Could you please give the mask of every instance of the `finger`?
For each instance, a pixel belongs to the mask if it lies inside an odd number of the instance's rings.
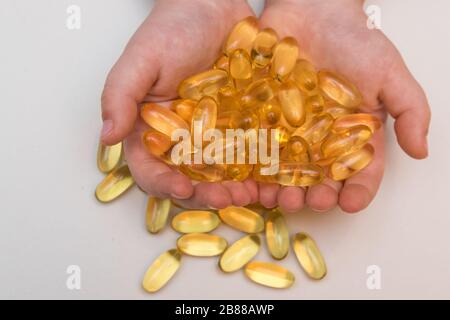
[[[200,182],[195,186],[195,190],[193,195],[191,198],[182,200],[175,200],[177,204],[185,208],[198,209],[213,209],[213,210],[225,208],[232,205],[232,199],[230,194],[226,188],[219,183]]]
[[[259,201],[259,199],[258,184],[252,179],[247,179],[243,181],[243,182],[247,189],[250,195],[251,199],[251,203],[255,203]]]
[[[298,187],[282,187],[278,193],[278,203],[283,212],[290,213],[296,213],[301,210],[304,206],[305,200],[305,189]]]
[[[224,181],[226,182],[222,182],[222,184],[228,191],[231,196],[232,200],[232,204],[239,207],[241,206],[245,206],[251,203],[251,197],[244,183],[236,181]]]
[[[381,182],[384,170],[384,133],[382,128],[375,134],[370,143],[373,145],[375,152],[373,160],[370,165],[354,176],[346,180],[342,189],[339,195],[339,204],[342,210],[349,213],[356,213],[366,208],[375,196]]]
[[[278,203],[277,198],[278,193],[280,188],[280,186],[276,184],[263,183],[259,183],[259,196],[260,202],[264,207],[268,208],[272,208],[276,207]]]
[[[334,208],[338,203],[338,198],[339,192],[342,187],[342,183],[331,179],[327,178],[320,184],[309,188],[306,193],[306,202],[309,207],[314,211],[319,212],[325,212],[330,210]]]
[[[428,151],[427,137],[431,115],[427,98],[422,88],[412,75],[405,64],[400,55],[394,62],[393,66],[389,72],[380,96],[388,111],[395,119],[395,129],[398,141],[403,150],[413,158],[421,159],[427,157]]]

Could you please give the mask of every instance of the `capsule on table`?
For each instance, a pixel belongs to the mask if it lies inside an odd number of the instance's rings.
[[[295,83],[299,88],[305,92],[312,92],[316,90],[318,85],[318,77],[314,65],[310,62],[304,59],[297,60],[294,68],[292,72],[292,78]]]
[[[355,86],[343,77],[329,71],[321,71],[318,73],[319,85],[322,92],[327,98],[332,100],[340,104],[341,106],[349,108],[355,108],[362,104],[362,96],[357,87]]]
[[[220,219],[215,213],[208,211],[183,211],[175,216],[172,220],[172,228],[176,231],[182,233],[204,233],[209,232],[217,228],[220,223]]]
[[[213,69],[192,76],[182,81],[178,88],[178,93],[181,98],[185,99],[200,100],[204,96],[215,96],[220,88],[228,84],[229,80],[227,71],[220,69]]]
[[[288,270],[280,266],[273,263],[263,262],[258,261],[254,261],[249,263],[245,266],[245,273],[248,278],[257,283],[266,286],[279,289],[291,287],[295,280],[295,276]]]
[[[293,241],[293,245],[294,251],[299,262],[306,274],[313,279],[318,280],[324,278],[327,272],[326,264],[315,242],[308,234],[302,232],[295,235]]]
[[[253,165],[249,164],[227,164],[226,168],[227,172],[227,178],[231,180],[238,181],[243,181],[247,179],[250,175],[253,169]]]
[[[304,139],[310,144],[314,144],[319,142],[323,140],[327,136],[330,131],[334,121],[333,117],[327,113],[326,113],[311,117],[304,125],[294,131],[293,136],[300,136]]]
[[[279,81],[283,81],[287,79],[293,70],[295,66],[298,57],[299,51],[297,42],[294,38],[290,37],[286,37],[279,42],[275,47],[273,51],[273,55],[271,69],[270,71],[273,78]]]
[[[202,257],[208,257],[215,256],[219,255],[223,253],[227,247],[227,241],[223,238],[218,236],[205,233],[190,233],[182,236],[177,240],[177,247],[182,253],[193,256]]]
[[[354,126],[361,125],[365,125],[374,133],[380,128],[382,124],[378,117],[374,116],[374,115],[362,113],[352,114],[342,116],[335,120],[333,127],[334,132],[340,132],[350,128]]]
[[[217,103],[213,98],[206,96],[201,99],[198,103],[194,110],[192,117],[191,124],[191,136],[196,147],[201,147],[204,143],[203,139],[197,142],[194,138],[196,132],[200,133],[203,138],[203,135],[207,130],[216,128],[217,114]]]
[[[292,126],[296,127],[300,126],[304,123],[306,116],[305,103],[304,98],[301,92],[293,82],[288,81],[288,82],[281,84],[278,94],[278,99],[280,103],[283,114],[288,123]]]
[[[143,133],[142,140],[145,147],[148,152],[153,155],[157,157],[161,156],[169,150],[172,144],[171,139],[166,135],[155,130],[148,130]]]
[[[229,58],[224,54],[218,58],[214,64],[214,69],[221,69],[227,71],[229,70]]]
[[[255,234],[245,236],[238,240],[226,249],[222,255],[219,261],[219,266],[223,272],[233,272],[238,270],[243,267],[256,256],[260,249],[261,244],[260,235]]]
[[[179,100],[175,100],[172,104],[172,110],[176,113],[184,120],[188,123],[191,123],[192,115],[195,108],[197,104],[197,101],[189,99],[177,99]]]
[[[362,125],[358,125],[334,134],[332,134],[325,139],[321,147],[322,153],[325,158],[331,158],[340,156],[349,153],[353,152],[361,148],[365,144],[369,141],[372,136],[371,130],[366,126]]]
[[[218,106],[218,113],[234,110],[239,110],[240,108],[240,97],[234,87],[230,85],[229,85],[222,87],[219,91],[217,96]]]
[[[279,170],[273,175],[262,175],[260,166],[254,167],[253,176],[256,181],[271,183],[277,183],[284,186],[296,186],[305,187],[315,185],[321,183],[324,178],[324,173],[322,168],[315,164],[288,162],[279,162]]]
[[[270,126],[275,124],[279,121],[281,117],[282,111],[280,104],[277,98],[273,98],[273,99],[263,104],[259,109],[260,118],[262,122],[266,123]]]
[[[154,103],[145,103],[142,107],[141,112],[141,116],[144,121],[150,126],[161,133],[165,134],[166,136],[171,137],[173,132],[177,129],[182,129],[189,130],[188,124],[178,115],[167,108]]]
[[[238,230],[248,233],[258,233],[264,231],[264,220],[262,216],[255,212],[249,209],[242,207],[237,207],[231,206],[224,209],[219,210],[219,216],[222,221],[226,224]]]
[[[192,180],[210,182],[218,182],[223,180],[226,176],[226,170],[225,166],[216,164],[211,165],[205,164],[183,164],[178,167],[179,171],[192,179]]]
[[[273,258],[280,260],[286,257],[288,253],[289,249],[289,231],[287,227],[286,222],[282,213],[279,210],[275,209],[268,212],[266,223],[266,238],[269,251]]]
[[[253,62],[253,66],[257,68],[263,68],[267,66],[270,62],[272,58],[273,54],[273,49],[278,41],[278,36],[275,31],[271,28],[267,28],[260,31],[257,35],[254,41],[252,50],[251,51],[251,57]]]
[[[252,67],[250,57],[246,51],[242,49],[238,49],[233,51],[229,59],[229,70],[230,76],[234,79],[250,79],[252,76]]]
[[[123,165],[111,171],[97,187],[95,193],[97,199],[101,202],[109,202],[117,198],[134,185],[134,181],[127,165]]]
[[[277,92],[279,87],[277,83],[273,80],[269,78],[264,78],[254,82],[246,88],[241,98],[241,102],[243,107],[250,108],[259,106],[273,99]]]
[[[302,137],[298,136],[292,136],[288,141],[286,147],[283,151],[287,150],[286,151],[286,155],[283,154],[283,159],[290,160],[299,163],[309,163],[312,159],[310,147],[306,141]]]
[[[110,146],[105,145],[100,142],[98,147],[97,158],[97,165],[99,170],[104,173],[109,173],[118,166],[122,158],[122,141],[114,145]]]
[[[233,51],[240,48],[245,50],[249,54],[251,53],[251,49],[254,41],[258,33],[258,22],[257,18],[253,16],[249,16],[241,21],[235,25],[225,41],[224,50],[223,50],[226,55],[230,56]]]
[[[157,291],[161,289],[172,278],[179,268],[181,264],[181,254],[177,249],[173,249],[164,253],[157,258],[148,269],[144,277],[142,284],[143,288],[148,292],[152,293]]]
[[[151,233],[157,233],[165,227],[168,217],[171,206],[171,202],[170,199],[162,199],[152,196],[150,196],[148,200],[146,212],[146,222],[147,230]]]
[[[330,177],[335,181],[339,181],[344,180],[356,174],[362,170],[370,164],[373,158],[374,153],[374,149],[371,144],[367,144],[361,149],[349,154],[343,156],[339,158],[331,164],[329,172]]]

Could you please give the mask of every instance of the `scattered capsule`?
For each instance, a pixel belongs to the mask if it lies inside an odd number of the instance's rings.
[[[134,181],[127,165],[123,165],[111,171],[97,187],[95,193],[97,199],[101,202],[109,202],[117,198],[134,185]]]
[[[172,220],[172,228],[176,231],[182,233],[204,233],[209,232],[217,228],[220,223],[220,219],[215,213],[208,211],[185,211],[176,215]]]
[[[118,166],[122,158],[122,142],[111,146],[106,146],[100,142],[98,147],[97,158],[97,165],[99,170],[104,173],[109,173]]]
[[[325,262],[314,240],[307,234],[302,232],[295,235],[293,241],[293,245],[294,251],[299,262],[306,274],[313,279],[319,280],[325,277],[327,270]]]
[[[249,164],[227,164],[227,169],[226,167],[227,172],[227,176],[230,180],[239,181],[243,181],[247,179],[250,175],[251,174],[253,169],[253,165]]]
[[[216,61],[214,64],[214,69],[221,69],[227,71],[229,70],[229,58],[225,55],[221,55]]]
[[[155,130],[149,130],[145,131],[142,137],[143,144],[149,153],[157,157],[161,156],[169,150],[172,144],[171,139],[166,135]]]
[[[243,267],[256,256],[260,249],[261,243],[260,236],[256,234],[252,234],[243,237],[228,247],[222,255],[219,261],[219,266],[223,272],[233,272],[238,270]]]
[[[256,107],[261,105],[273,99],[277,93],[278,89],[278,86],[275,81],[269,78],[265,78],[254,82],[251,85],[247,87],[241,98],[242,105],[247,108]]]
[[[233,51],[240,48],[245,50],[250,55],[252,47],[255,39],[258,33],[258,22],[257,18],[253,16],[249,16],[235,25],[229,35],[225,42],[224,49],[224,53],[229,56],[231,55]]]
[[[269,211],[268,216],[266,222],[266,238],[269,251],[273,258],[280,260],[286,257],[288,253],[289,249],[289,231],[287,227],[286,222],[282,213],[276,209]]]
[[[225,70],[219,69],[213,69],[197,74],[186,79],[182,81],[178,88],[178,93],[181,98],[185,99],[200,100],[204,96],[215,96],[220,88],[228,84],[228,74]]]
[[[215,256],[219,255],[223,253],[227,247],[227,241],[223,238],[218,236],[205,233],[190,233],[182,236],[177,240],[177,247],[182,253],[193,256],[202,257],[206,257]]]
[[[191,134],[193,142],[196,147],[201,147],[204,143],[203,139],[200,139],[200,142],[196,142],[195,135],[196,131],[197,132],[203,135],[207,130],[216,128],[217,114],[217,103],[213,98],[206,96],[201,99],[194,110],[192,117],[191,124]]]
[[[312,159],[310,147],[306,141],[302,137],[298,136],[292,136],[288,141],[286,147],[283,151],[286,151],[286,155],[283,155],[282,160],[289,160],[294,161],[298,163],[310,163]]]
[[[280,266],[273,263],[255,261],[248,263],[245,267],[245,273],[248,278],[257,283],[266,286],[274,288],[286,288],[291,287],[295,280],[295,276],[288,270]]]
[[[373,158],[374,152],[374,148],[370,144],[366,144],[363,148],[352,153],[343,156],[339,158],[331,164],[329,172],[330,176],[333,180],[338,181],[344,180],[354,175],[359,172],[370,164]]]
[[[153,103],[145,103],[141,110],[141,116],[146,123],[153,128],[171,138],[173,132],[177,129],[182,129],[189,130],[187,123],[178,115],[167,108]]]
[[[233,51],[229,59],[229,70],[230,76],[234,79],[250,79],[252,76],[252,67],[250,57],[246,51],[242,49],[238,49]]]
[[[284,117],[290,125],[296,127],[301,126],[305,122],[306,114],[304,98],[299,90],[293,82],[286,82],[281,85],[278,93],[278,97]]]
[[[195,100],[187,99],[178,99],[173,102],[172,107],[173,111],[176,113],[184,120],[188,123],[191,123],[192,115],[197,103]]]
[[[257,181],[269,183],[277,183],[284,186],[298,186],[303,187],[315,185],[321,183],[324,178],[324,173],[322,168],[315,164],[288,162],[280,162],[278,170],[274,175],[265,175],[261,174],[261,167],[258,166],[254,168],[253,175],[254,179]]]
[[[374,133],[380,128],[382,124],[378,117],[370,114],[359,113],[357,114],[351,114],[342,116],[335,120],[333,127],[334,132],[340,132],[350,128],[351,127],[359,125],[365,125]]]
[[[257,35],[254,41],[253,46],[251,53],[251,57],[253,62],[253,66],[257,68],[263,68],[267,66],[270,62],[272,58],[273,54],[273,49],[278,41],[278,36],[275,31],[271,28],[267,28],[260,31]]]
[[[224,223],[238,230],[248,233],[258,233],[264,231],[264,220],[262,216],[255,212],[249,209],[242,207],[237,207],[231,206],[224,209],[219,210],[219,216]]]
[[[323,141],[321,148],[324,158],[330,158],[337,157],[344,154],[353,152],[361,148],[365,144],[369,141],[372,136],[371,130],[366,126],[362,125],[358,125],[329,136]]]
[[[295,83],[302,91],[307,92],[312,92],[316,90],[318,85],[318,77],[314,65],[310,62],[304,59],[299,59],[296,63],[294,68],[292,72],[292,78]]]
[[[314,144],[319,142],[323,140],[327,136],[330,131],[334,121],[333,117],[327,113],[322,114],[313,117],[309,120],[302,126],[294,131],[293,136],[300,136],[304,139],[310,144]]]
[[[291,37],[287,37],[283,39],[275,46],[273,54],[271,69],[270,71],[273,78],[279,81],[283,81],[287,79],[293,70],[295,66],[299,52],[297,41]]]
[[[216,164],[212,165],[204,164],[186,164],[182,163],[178,168],[181,172],[191,178],[192,180],[210,182],[218,182],[223,180],[226,176],[226,170],[224,166]]]
[[[179,268],[181,264],[181,255],[179,251],[175,249],[173,249],[164,253],[157,258],[148,269],[144,277],[142,284],[143,288],[148,292],[152,293],[157,291],[161,289],[172,278]]]
[[[357,88],[347,80],[340,76],[334,73],[327,71],[320,71],[318,74],[319,82],[319,86],[324,95],[329,99],[338,103],[344,107],[351,108],[355,108],[359,106],[362,102],[362,98],[361,94]]]
[[[151,233],[157,233],[165,227],[168,217],[171,206],[171,202],[170,199],[162,199],[152,196],[150,196],[148,200],[146,212],[146,220],[147,230]]]

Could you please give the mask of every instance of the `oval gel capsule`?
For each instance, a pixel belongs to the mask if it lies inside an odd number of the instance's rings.
[[[226,224],[238,230],[248,233],[256,233],[264,231],[264,220],[262,216],[255,212],[249,209],[242,207],[237,207],[231,206],[224,209],[219,210],[219,216],[222,221]]]
[[[229,56],[230,56],[233,51],[240,48],[245,50],[249,54],[251,53],[251,49],[254,41],[258,33],[258,22],[257,18],[253,16],[249,16],[235,25],[232,30],[229,34],[224,46],[224,53]]]
[[[189,130],[188,124],[178,115],[167,108],[154,103],[145,103],[141,109],[141,116],[144,121],[150,126],[161,133],[165,134],[166,136],[171,137],[173,132],[177,129],[182,129]]]
[[[297,127],[301,126],[305,122],[306,114],[305,105],[305,101],[303,96],[301,92],[293,82],[288,81],[280,86],[278,94],[278,99],[280,103],[283,114],[288,123],[292,126]]]
[[[217,114],[217,103],[213,98],[209,97],[203,97],[198,103],[196,107],[193,112],[191,123],[191,135],[195,146],[199,148],[206,143],[201,139],[195,139],[197,133],[201,135],[200,137],[203,137],[203,135],[207,130],[216,128]]]
[[[266,286],[274,288],[287,288],[291,286],[295,281],[295,276],[288,270],[278,265],[272,263],[264,262],[254,261],[247,264],[245,268],[245,273],[248,278],[257,283]]]
[[[165,227],[171,207],[171,203],[170,199],[162,199],[152,196],[150,196],[148,200],[146,212],[146,222],[147,230],[151,233],[157,233]]]
[[[250,57],[246,51],[242,49],[238,49],[233,51],[230,57],[229,64],[229,70],[230,76],[234,79],[243,80],[252,78],[252,67]]]
[[[181,98],[185,99],[200,100],[204,96],[215,96],[219,90],[219,89],[228,84],[228,75],[227,71],[220,69],[213,69],[192,76],[182,81],[178,88],[178,93]]]
[[[202,233],[209,232],[217,228],[220,223],[220,219],[215,213],[208,211],[185,211],[176,215],[172,220],[172,228],[176,231],[182,233]]]
[[[273,54],[272,63],[270,71],[272,77],[278,81],[282,81],[286,80],[294,69],[299,52],[297,41],[291,37],[287,37],[283,39],[275,46]]]
[[[333,117],[327,113],[325,113],[320,115],[314,116],[309,120],[302,126],[294,131],[293,136],[300,136],[306,141],[310,144],[315,144],[323,140],[327,136],[330,131],[334,121]]]
[[[147,151],[151,154],[157,157],[160,157],[169,150],[172,144],[171,139],[166,135],[155,130],[148,130],[143,133],[142,140],[144,145]]]
[[[314,240],[307,234],[302,232],[295,235],[293,241],[293,245],[294,251],[299,262],[306,274],[313,279],[319,280],[325,277],[327,270],[325,262]]]
[[[260,31],[257,35],[254,41],[253,46],[251,53],[251,57],[253,62],[253,66],[259,68],[265,68],[270,62],[272,58],[273,54],[273,49],[278,41],[278,36],[276,32],[271,28],[267,28]]]
[[[322,144],[321,148],[323,157],[328,158],[338,157],[338,156],[353,152],[361,148],[364,144],[368,142],[372,136],[372,131],[366,126],[362,125],[358,125],[331,135],[326,138]]]
[[[142,284],[143,288],[148,292],[152,293],[157,291],[161,289],[172,278],[179,268],[181,264],[181,255],[179,251],[175,249],[173,249],[164,253],[157,258],[148,269],[144,277]]]
[[[117,198],[134,185],[134,181],[127,165],[123,165],[115,169],[107,175],[104,179],[97,187],[95,193],[97,199],[101,202],[109,202]]]
[[[355,108],[361,105],[362,101],[362,95],[356,87],[343,77],[331,72],[327,71],[321,71],[318,73],[319,81],[319,86],[324,95],[329,99],[338,103],[342,106],[349,108]]]
[[[202,257],[207,257],[220,255],[225,250],[227,246],[227,242],[224,238],[214,235],[203,233],[191,233],[181,236],[177,241],[177,247],[182,253],[193,256]]]
[[[335,120],[333,127],[334,132],[340,132],[355,126],[360,125],[365,125],[374,133],[380,128],[382,124],[378,117],[370,114],[360,113],[354,114],[344,115]]]
[[[99,170],[104,173],[109,173],[118,166],[122,158],[122,142],[111,146],[106,146],[100,142],[98,147],[97,158],[97,165]]]
[[[275,209],[270,211],[269,211],[266,222],[266,238],[269,251],[273,258],[280,260],[286,257],[288,253],[289,249],[289,231],[287,227],[286,222],[282,213]]]
[[[292,78],[295,83],[302,91],[307,92],[312,92],[316,90],[318,85],[318,77],[314,65],[310,62],[304,59],[299,59],[296,63],[294,68],[292,72]]]
[[[255,234],[245,236],[238,240],[226,249],[222,255],[219,262],[219,266],[223,272],[233,272],[238,270],[243,267],[256,256],[260,249],[261,243],[260,236]]]
[[[172,110],[188,123],[191,123],[192,115],[197,103],[195,100],[187,99],[177,99],[179,100],[175,100],[172,104]]]
[[[331,178],[336,181],[344,180],[356,174],[366,167],[370,164],[373,158],[374,153],[374,149],[369,143],[361,149],[352,153],[343,156],[339,158],[331,164],[329,173]]]

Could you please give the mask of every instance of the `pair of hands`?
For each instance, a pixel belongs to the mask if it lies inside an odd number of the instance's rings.
[[[108,75],[102,97],[102,107],[103,127],[101,137],[103,143],[112,145],[124,139],[125,156],[137,184],[148,193],[163,198],[172,198],[182,206],[190,208],[222,208],[230,205],[241,206],[257,202],[269,208],[279,206],[286,212],[297,212],[306,204],[315,211],[327,211],[338,205],[346,212],[356,212],[365,208],[375,196],[383,175],[384,165],[384,129],[378,130],[371,142],[375,149],[375,158],[369,167],[342,183],[327,179],[321,184],[307,189],[258,183],[250,179],[242,182],[200,183],[195,184],[187,177],[173,170],[147,153],[141,144],[141,134],[147,127],[138,117],[138,104],[144,101],[163,102],[175,99],[177,86],[184,78],[209,68],[218,56],[225,38],[235,23],[254,13],[245,0],[159,0],[155,5],[151,13],[131,39],[122,55]],[[374,113],[384,119],[388,113],[395,118],[395,129],[398,141],[403,150],[413,158],[421,159],[427,156],[427,135],[430,118],[430,111],[424,91],[410,73],[396,48],[380,31],[367,29],[367,18],[362,9],[363,0],[316,1],[312,0],[267,0],[265,8],[260,19],[260,28],[270,27],[276,30],[280,37],[295,36],[299,42],[301,53],[318,67],[333,70],[344,75],[359,86],[365,100],[361,111]]]

